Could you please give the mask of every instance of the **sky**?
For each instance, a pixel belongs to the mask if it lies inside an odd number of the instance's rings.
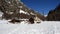
[[[44,13],[44,15],[47,15],[49,11],[55,8],[56,8],[56,7],[60,2],[60,0],[21,0],[26,6],[42,14]]]

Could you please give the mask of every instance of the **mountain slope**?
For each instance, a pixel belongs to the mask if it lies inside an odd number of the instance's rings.
[[[50,21],[60,21],[60,4],[53,10],[52,10],[48,13],[47,20]]]
[[[15,15],[19,13],[21,10],[24,11],[24,14],[28,13],[29,15],[33,15],[31,13],[35,14],[35,16],[36,16],[42,20],[44,20],[44,16],[40,14],[29,8],[25,5],[23,4],[24,3],[18,0],[0,0],[0,10],[4,13],[3,16],[3,18],[8,19],[11,19],[11,16],[10,18],[7,16],[11,15],[10,16],[13,14],[15,14]],[[5,15],[6,13],[6,16],[4,16]],[[18,18],[17,16],[16,18]],[[2,3],[2,4],[1,5],[1,3]],[[7,18],[7,17],[8,17],[9,18]],[[15,17],[14,16],[14,18],[15,18]]]

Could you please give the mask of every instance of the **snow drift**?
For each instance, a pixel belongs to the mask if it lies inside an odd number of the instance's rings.
[[[60,34],[60,22],[58,21],[54,22],[56,21],[44,21],[39,24],[3,24],[5,23],[1,24],[0,25],[0,34]],[[4,22],[5,22],[5,21],[4,20]],[[1,23],[1,22],[0,21],[0,23]]]

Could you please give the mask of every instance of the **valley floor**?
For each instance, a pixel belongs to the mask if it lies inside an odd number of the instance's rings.
[[[1,21],[0,19],[0,34],[60,34],[60,22],[58,21],[43,21],[39,24],[11,24],[9,23],[8,25],[6,20]]]

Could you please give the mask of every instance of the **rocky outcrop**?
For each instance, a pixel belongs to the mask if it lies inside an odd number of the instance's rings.
[[[0,0],[0,11],[3,12],[2,19],[6,19],[7,20],[11,19],[12,21],[11,22],[19,21],[17,22],[21,21],[18,19],[28,19],[32,18],[37,17],[42,20],[44,20],[44,16],[33,10],[29,8],[24,4],[20,1],[18,0]],[[24,14],[25,13],[20,13],[21,11],[20,10],[24,11],[26,13]],[[27,13],[29,14],[26,14]],[[34,21],[34,20],[33,19],[33,21]],[[31,22],[31,21],[30,20],[30,22]]]
[[[46,19],[49,21],[60,21],[60,4],[53,10],[49,11],[48,15]]]
[[[1,10],[1,12],[3,12],[3,15],[2,16],[3,16],[3,18],[5,18],[5,19],[11,19],[12,18],[14,19],[16,17],[18,18],[19,16],[17,14],[19,13],[20,9],[30,14],[31,15],[32,15],[31,12],[34,13],[36,16],[39,17],[40,19],[44,20],[44,16],[36,12],[35,11],[29,8],[20,1],[18,0],[0,0],[0,10]],[[14,16],[14,15],[17,15],[17,16]],[[23,14],[22,14],[23,15]],[[18,16],[18,17],[17,16]],[[24,16],[23,16],[24,17]],[[7,18],[8,17],[8,18]]]

